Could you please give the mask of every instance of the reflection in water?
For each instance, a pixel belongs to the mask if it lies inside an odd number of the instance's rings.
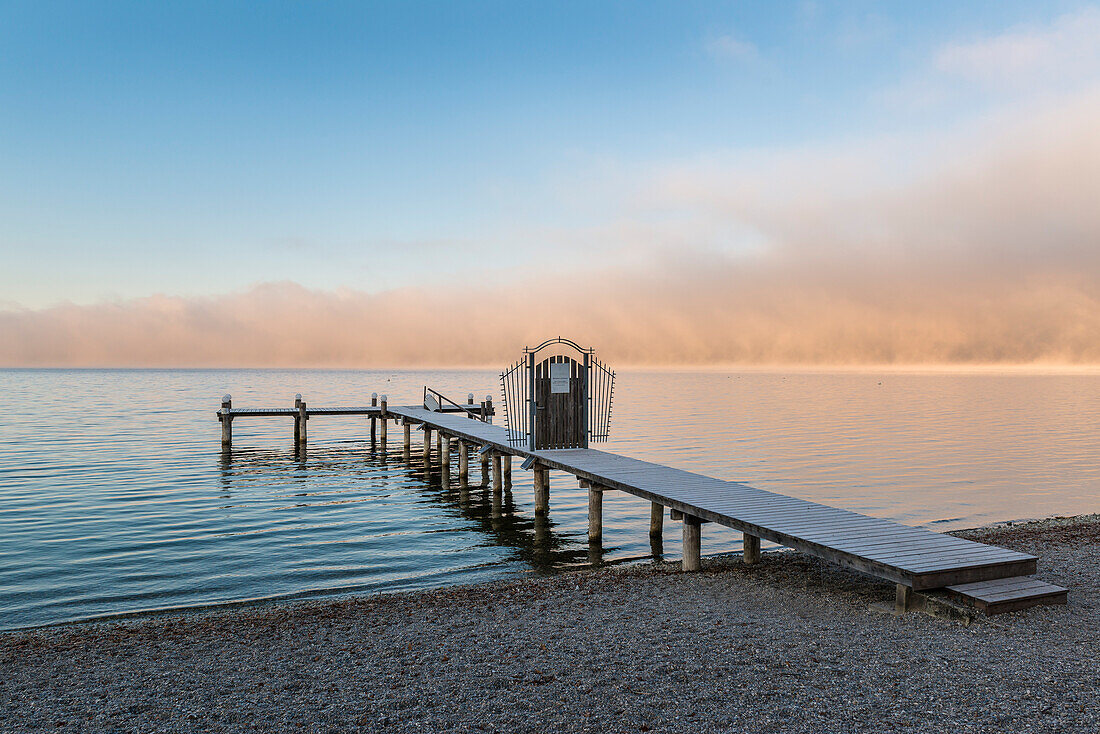
[[[649,539],[649,503],[617,491],[604,494],[603,546],[587,543],[587,493],[566,475],[552,472],[550,517],[535,517],[531,474],[513,465],[513,486],[492,492],[476,450],[470,454],[470,485],[421,464],[422,432],[413,430],[410,451],[403,450],[403,429],[371,445],[368,419],[326,415],[310,422],[308,446],[298,447],[285,420],[239,418],[234,423],[234,448],[222,453],[213,412],[227,391],[239,407],[288,405],[299,391],[314,405],[356,405],[373,392],[389,394],[391,404],[418,400],[426,383],[446,393],[495,393],[499,376],[489,371],[411,372],[200,370],[0,370],[8,420],[0,423],[0,629],[137,610],[181,607],[256,598],[412,589],[650,557],[679,557],[680,532],[672,523],[662,541]],[[619,377],[611,441],[601,448],[910,524],[948,530],[1011,519],[1097,511],[1100,456],[1094,429],[1100,414],[1100,378],[1091,375],[706,372],[622,372]],[[738,552],[741,535],[709,524],[703,532],[703,553]]]
[[[482,477],[464,487],[457,486],[459,482],[447,483],[446,476],[458,474],[453,463],[447,471],[438,462],[438,456],[433,452],[431,464],[425,465],[418,454],[400,470],[432,508],[431,514],[444,513],[467,520],[484,535],[482,542],[508,549],[508,559],[522,563],[538,573],[550,573],[563,568],[586,564],[603,564],[603,549],[599,546],[582,547],[571,537],[554,533],[554,523],[550,517],[538,515],[525,516],[513,499],[511,481],[500,491],[492,491],[488,478]],[[238,451],[234,462],[232,450],[223,449],[219,459],[222,486],[228,491],[237,480],[268,476],[280,466],[287,463],[287,455],[277,451]],[[322,453],[315,452],[308,464],[311,476],[323,471],[343,477],[350,468],[365,473],[388,466],[388,451],[354,452],[351,456],[339,450],[326,450]],[[298,446],[292,456],[301,469],[307,466],[308,446]]]

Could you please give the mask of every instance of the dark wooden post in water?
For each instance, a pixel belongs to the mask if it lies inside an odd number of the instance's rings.
[[[407,461],[411,450],[411,425],[407,419],[402,419],[403,429],[403,452]]]
[[[384,394],[380,399],[380,441],[382,452],[385,453],[387,446],[388,420],[387,406],[388,404],[388,396]]]
[[[370,440],[372,451],[376,446],[376,437],[377,421],[373,414],[370,419]],[[377,407],[378,403],[378,393],[372,393],[371,400],[371,407]]]
[[[423,428],[424,437],[422,457],[425,470],[427,472],[430,468],[432,433],[432,429],[424,423]]]
[[[683,551],[682,570],[688,572],[699,571],[701,567],[701,523],[699,518],[684,513],[682,520],[683,530]]]
[[[549,496],[550,492],[549,481],[549,469],[536,465],[534,468],[535,515],[546,515],[549,511]]]
[[[459,480],[462,487],[468,486],[468,482],[469,448],[469,444],[463,440],[458,440],[459,464]]]
[[[488,486],[490,481],[490,471],[489,467],[490,459],[488,452],[481,451],[479,452],[481,467],[481,483]]]
[[[221,411],[219,417],[221,424],[221,443],[223,448],[230,448],[232,444],[232,414],[231,416],[232,404],[231,395],[227,394],[223,396],[221,404]]]
[[[450,489],[450,448],[451,440],[449,436],[444,436],[442,432],[438,432],[441,443],[440,457],[441,481],[443,489]]]
[[[588,489],[588,537],[589,543],[599,543],[602,538],[602,510],[603,488],[590,483]]]
[[[664,508],[660,503],[652,502],[651,506],[650,529],[649,533],[652,538],[661,538],[663,535],[663,526]]]
[[[503,464],[503,483],[506,488],[511,488],[512,484],[512,470],[511,466],[512,462],[512,456],[509,454],[504,454],[502,458]]]
[[[493,452],[492,457],[492,488],[494,493],[502,491],[503,487],[502,474],[502,455],[498,452]]]
[[[748,565],[756,564],[760,559],[760,537],[745,533],[743,536],[743,562]]]
[[[298,404],[299,444],[304,446],[307,442],[307,423],[308,419],[307,404],[304,400]]]
[[[302,395],[299,393],[295,395],[294,410],[295,410],[294,421],[294,442],[296,446],[300,441],[300,436],[301,432],[298,413],[299,413],[302,400]]]
[[[491,517],[496,518],[502,517],[503,513],[503,492],[492,492],[491,509]]]

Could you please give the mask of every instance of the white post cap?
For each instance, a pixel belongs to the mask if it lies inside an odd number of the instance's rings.
[[[222,399],[223,403],[232,401],[231,400],[231,395],[229,394],[225,394]]]
[[[380,396],[380,400],[383,402],[388,402],[388,396],[385,394],[384,394]]]
[[[296,401],[297,400],[301,400],[302,399],[302,395],[301,393],[297,393],[295,396]]]

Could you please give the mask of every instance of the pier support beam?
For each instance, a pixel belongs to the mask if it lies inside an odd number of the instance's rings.
[[[663,527],[664,507],[660,503],[652,502],[651,507],[650,525],[649,534],[651,538],[661,538],[663,535]]]
[[[222,399],[219,419],[221,423],[221,443],[223,448],[230,448],[232,444],[232,416],[230,412],[232,408],[231,396],[227,393]]]
[[[549,511],[549,498],[550,494],[549,477],[549,469],[535,465],[534,470],[535,515],[547,515]]]
[[[511,488],[512,484],[512,457],[509,453],[502,456],[503,468],[503,481],[505,488]]]
[[[466,441],[458,440],[459,464],[459,478],[461,486],[465,487],[468,486],[469,468],[469,445]]]
[[[701,523],[699,518],[684,514],[683,519],[683,551],[682,570],[686,572],[692,572],[701,570]]]
[[[432,429],[425,424],[423,427],[424,438],[423,439],[423,447],[422,454],[423,462],[426,472],[430,467],[432,436]]]
[[[304,400],[299,403],[298,424],[299,422],[299,445],[304,447],[307,443],[307,425],[308,419],[307,404]]]
[[[443,489],[450,489],[450,450],[451,440],[449,436],[444,436],[440,433],[441,448],[440,453],[441,481]]]
[[[403,420],[403,451],[407,456],[411,451],[411,426],[408,422]]]
[[[301,393],[295,395],[294,410],[295,410],[294,423],[294,441],[295,447],[300,441],[300,427],[298,414],[302,400]]]
[[[370,419],[370,441],[372,450],[376,447],[377,437],[377,419],[372,415]],[[372,393],[371,402],[371,407],[376,407],[378,404],[378,393]]]
[[[603,489],[597,486],[590,485],[588,489],[588,537],[589,543],[599,543],[602,539],[602,517]]]
[[[493,452],[492,459],[492,488],[495,493],[501,492],[503,488],[502,465],[502,455],[498,452]]]
[[[380,443],[382,452],[385,453],[387,446],[388,420],[387,406],[388,402],[388,395],[382,395],[380,399]]]
[[[745,533],[743,536],[743,562],[747,565],[752,565],[760,561],[760,537]]]
[[[489,467],[490,459],[488,453],[480,453],[481,473],[481,483],[486,486],[489,486],[490,482],[490,471]]]
[[[911,587],[901,584],[896,584],[895,607],[895,613],[905,613],[911,608],[913,601],[913,592]]]

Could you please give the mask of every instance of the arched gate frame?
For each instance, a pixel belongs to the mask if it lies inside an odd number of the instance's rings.
[[[607,441],[609,433],[615,374],[596,358],[593,349],[583,347],[570,340],[559,337],[524,350],[524,357],[501,374],[504,414],[509,441],[514,444],[525,444],[530,450],[587,448],[591,442]]]

